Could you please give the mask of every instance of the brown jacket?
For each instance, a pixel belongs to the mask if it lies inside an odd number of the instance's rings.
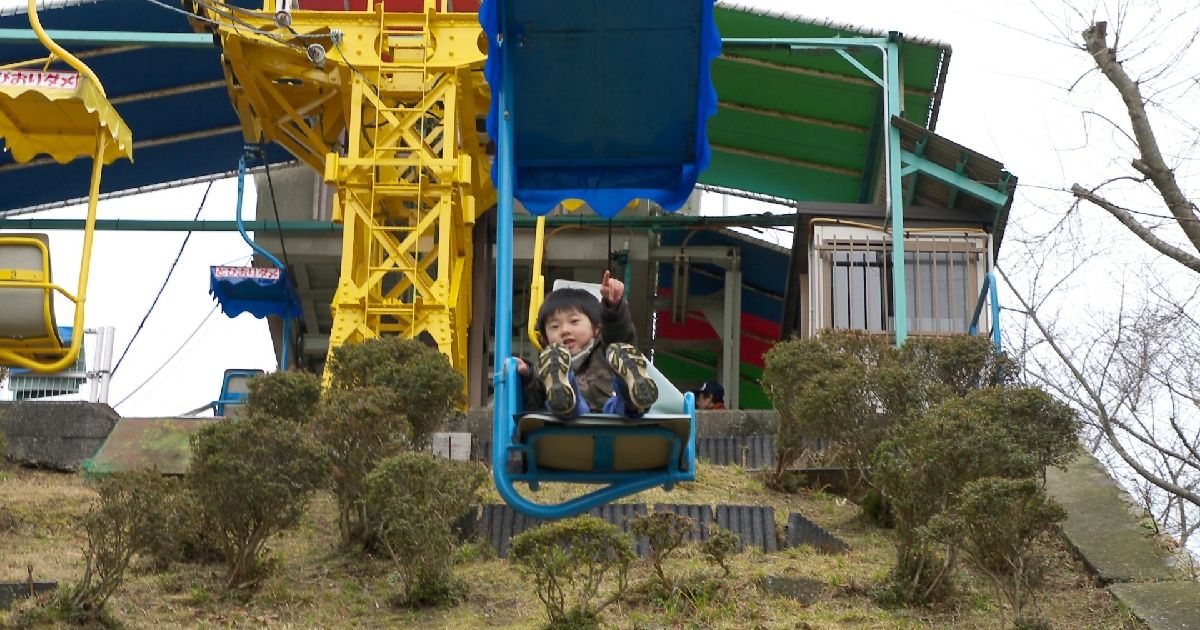
[[[606,400],[614,394],[613,383],[614,374],[606,358],[606,349],[609,343],[625,343],[637,345],[636,331],[633,325],[628,304],[623,300],[619,305],[609,305],[606,301],[601,301],[601,313],[600,334],[592,348],[575,371],[576,381],[592,413],[600,413]],[[542,380],[536,373],[537,362],[533,361],[534,370],[523,381],[524,406],[526,411],[545,410],[546,393]]]

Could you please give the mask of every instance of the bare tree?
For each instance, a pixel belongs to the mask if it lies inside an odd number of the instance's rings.
[[[1141,241],[1150,259],[1107,283],[1110,301],[1104,306],[1075,303],[1053,307],[1053,297],[1067,282],[1097,284],[1097,278],[1080,279],[1080,271],[1090,268],[1085,256],[1052,268],[1029,264],[1021,270],[1020,287],[1005,277],[1027,321],[1016,340],[1029,375],[1074,404],[1087,419],[1093,448],[1144,503],[1146,510],[1182,544],[1187,545],[1200,528],[1200,213],[1183,183],[1200,139],[1200,130],[1178,104],[1183,97],[1194,101],[1200,86],[1193,65],[1181,63],[1194,49],[1200,29],[1192,28],[1170,52],[1146,63],[1147,41],[1156,38],[1152,28],[1123,39],[1121,30],[1082,11],[1073,11],[1087,26],[1074,42],[1092,62],[1088,75],[1073,83],[1074,90],[1088,78],[1102,78],[1092,98],[1122,103],[1117,116],[1098,102],[1084,109],[1084,119],[1116,137],[1115,172],[1098,176],[1099,182],[1070,184],[1071,210],[1054,228],[1068,233],[1086,208],[1098,208],[1117,221],[1108,225]],[[1093,224],[1066,239],[1078,245],[1105,233]],[[1117,2],[1112,12],[1118,28],[1129,15],[1133,2]],[[1186,11],[1157,17],[1167,22],[1192,19]],[[1067,307],[1073,311],[1067,325],[1057,319]],[[1166,149],[1157,133],[1169,127]],[[1045,247],[1044,240],[1029,248]]]

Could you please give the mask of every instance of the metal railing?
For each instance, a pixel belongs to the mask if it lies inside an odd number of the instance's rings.
[[[892,245],[882,234],[863,229],[835,226],[815,229],[811,254],[809,308],[812,333],[827,329],[850,329],[882,334],[894,334],[896,329],[896,304],[904,304],[909,334],[935,336],[955,334],[975,334],[983,316],[995,322],[995,307],[982,316],[981,310],[989,276],[988,234],[962,232],[910,233],[905,237],[904,270],[906,300],[898,301],[894,296]],[[985,291],[978,301],[979,287]]]
[[[986,275],[983,286],[979,294],[968,329],[968,334],[973,336],[978,334],[980,319],[986,302],[990,303],[990,309],[991,335],[994,346],[998,351],[1002,351],[1002,346],[1000,322],[1000,309],[998,297],[997,285],[994,272],[990,270]]]
[[[114,327],[84,329],[83,345],[77,360],[68,370],[47,374],[38,373],[18,368],[11,369],[0,390],[0,398],[13,401],[84,401],[96,403],[107,403],[112,369]]]

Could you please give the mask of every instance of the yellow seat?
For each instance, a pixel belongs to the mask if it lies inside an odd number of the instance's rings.
[[[28,0],[28,17],[32,28],[51,56],[29,63],[41,65],[41,69],[15,68],[0,70],[0,136],[16,162],[26,162],[44,154],[63,164],[84,156],[93,159],[78,286],[75,295],[51,283],[48,241],[44,235],[0,235],[0,337],[0,365],[22,367],[41,372],[57,372],[75,363],[81,347],[84,309],[102,165],[123,157],[131,159],[133,145],[130,131],[107,98],[97,77],[88,67],[50,39],[41,26],[35,0]],[[74,327],[70,345],[64,348],[57,331],[53,309],[53,295],[57,291],[75,304]],[[71,67],[69,71],[48,70],[50,63],[57,59]]]
[[[52,309],[53,287],[51,281],[48,239],[45,234],[0,234],[0,279],[6,280],[0,287],[0,329],[0,348],[11,350],[18,349],[27,354],[43,358],[57,354],[61,357],[61,343]]]

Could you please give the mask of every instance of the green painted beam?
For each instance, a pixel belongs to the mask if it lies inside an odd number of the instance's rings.
[[[216,48],[212,35],[208,34],[124,31],[51,30],[46,33],[56,42],[61,45],[125,46],[129,45],[178,48]],[[6,28],[0,30],[0,44],[39,44],[36,34],[30,29],[16,29]]]
[[[95,229],[103,231],[144,231],[157,232],[161,231],[180,232],[196,231],[201,232],[238,232],[237,221],[198,220],[200,221],[170,220],[97,219]],[[13,219],[0,219],[0,230],[82,230],[85,221],[81,219]],[[318,221],[282,222],[282,231],[294,233],[299,232],[341,232],[341,225]],[[243,223],[248,231],[277,231],[281,226],[273,221],[247,221]]]
[[[907,151],[901,151],[901,161],[910,166],[916,167],[921,173],[939,180],[948,185],[996,206],[1004,206],[1008,200],[1008,196],[996,189],[970,179],[936,163]]]
[[[889,124],[886,145],[886,162],[883,166],[886,170],[887,200],[891,217],[892,233],[894,326],[895,342],[898,347],[903,345],[908,335],[908,317],[905,266],[904,215],[901,180],[901,140],[899,127]],[[893,116],[903,116],[902,90],[900,82],[900,33],[892,33],[885,49],[885,120],[890,121]]]
[[[875,37],[820,37],[816,38],[722,38],[722,48],[736,48],[740,47],[755,48],[786,48],[794,50],[811,49],[823,50],[849,48],[878,48],[886,46],[889,42],[889,38]]]

